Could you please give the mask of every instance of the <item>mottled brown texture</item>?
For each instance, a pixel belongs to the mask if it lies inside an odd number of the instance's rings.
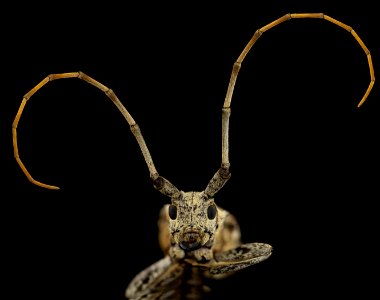
[[[158,223],[159,229],[159,243],[164,254],[164,258],[140,272],[131,282],[126,291],[126,296],[131,299],[201,299],[204,294],[210,292],[207,281],[221,279],[231,275],[237,271],[267,259],[272,254],[272,248],[269,244],[259,243],[241,244],[241,237],[240,228],[234,216],[220,207],[216,206],[217,211],[214,219],[210,220],[207,215],[207,210],[210,205],[214,205],[214,199],[205,200],[204,192],[182,192],[181,200],[172,200],[172,204],[166,204],[160,210]],[[187,251],[180,247],[181,242],[191,239],[201,243],[201,247],[193,250]],[[177,218],[173,220],[169,215],[169,209],[171,205],[177,205]]]

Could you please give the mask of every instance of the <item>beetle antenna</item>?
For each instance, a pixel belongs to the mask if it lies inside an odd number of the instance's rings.
[[[263,33],[285,21],[292,19],[317,18],[326,20],[350,32],[364,51],[368,61],[370,76],[370,82],[368,87],[360,102],[358,103],[357,107],[360,107],[364,103],[373,87],[375,80],[374,71],[370,52],[358,35],[352,28],[341,22],[322,13],[297,13],[295,14],[287,14],[264,26],[256,31],[243,50],[236,61],[233,65],[232,71],[225,99],[222,110],[222,160],[221,167],[211,180],[206,189],[206,194],[213,195],[223,186],[228,179],[230,175],[229,169],[230,165],[229,158],[229,121],[231,113],[231,102],[234,89],[238,74],[244,59],[252,47]]]
[[[127,121],[130,126],[130,128],[138,143],[148,168],[154,187],[164,194],[170,197],[179,197],[180,192],[174,185],[164,178],[159,175],[153,162],[151,155],[143,137],[140,128],[131,115],[123,105],[112,90],[82,72],[74,72],[70,73],[52,74],[44,79],[33,88],[26,94],[24,96],[13,123],[12,128],[12,133],[14,152],[14,156],[17,162],[28,179],[33,183],[41,187],[49,189],[59,189],[59,187],[42,183],[42,182],[35,180],[28,171],[20,158],[19,153],[17,139],[17,127],[27,101],[40,89],[47,83],[56,79],[73,78],[78,78],[96,87],[105,93],[117,107]]]

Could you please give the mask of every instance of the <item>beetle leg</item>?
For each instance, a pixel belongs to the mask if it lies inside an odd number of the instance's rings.
[[[215,252],[213,260],[207,263],[198,263],[194,261],[189,261],[186,258],[185,261],[187,261],[192,265],[201,268],[206,271],[206,276],[215,279],[220,279],[232,274],[237,271],[250,266],[256,264],[265,260],[272,254],[272,246],[268,244],[264,243],[246,243],[248,244],[243,244],[233,249],[221,252]]]
[[[147,299],[158,299],[165,296],[176,288],[176,285],[180,284],[179,278],[183,275],[184,269],[182,265],[178,263],[173,263],[169,256],[166,256],[142,271],[135,276],[128,286],[125,294],[127,298],[132,300]]]
[[[266,260],[272,253],[272,246],[268,244],[264,243],[246,243],[248,244],[243,244],[236,248],[227,251],[215,253],[214,258],[215,260],[210,267],[209,272],[212,275],[229,274],[242,269]]]

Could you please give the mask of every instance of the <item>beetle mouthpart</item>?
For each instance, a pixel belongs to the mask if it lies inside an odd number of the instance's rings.
[[[184,250],[185,251],[191,251],[199,249],[202,245],[201,240],[202,242],[202,238],[201,235],[197,232],[192,231],[190,232],[186,232],[183,234],[179,243],[180,248]]]
[[[180,248],[184,250],[185,251],[191,251],[199,249],[201,247],[201,243],[199,242],[190,243],[188,242],[180,242],[179,244]]]

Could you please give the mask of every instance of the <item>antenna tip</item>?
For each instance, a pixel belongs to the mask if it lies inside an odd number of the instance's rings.
[[[55,186],[42,183],[37,181],[33,181],[33,183],[39,186],[47,189],[57,190],[61,189],[59,187]]]

